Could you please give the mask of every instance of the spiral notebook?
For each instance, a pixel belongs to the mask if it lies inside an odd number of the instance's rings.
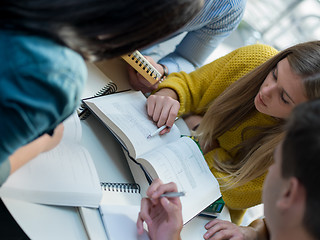
[[[137,50],[132,53],[122,56],[123,59],[128,63],[138,72],[147,80],[152,84],[154,84],[161,80],[161,75],[158,71],[142,54]]]
[[[142,240],[149,239],[147,233],[140,235],[137,234],[136,223],[141,203],[140,186],[135,183],[107,183],[101,182],[101,188],[103,193],[99,208],[99,211],[105,231],[108,240]],[[79,211],[90,239],[101,239],[101,237],[97,237],[97,227],[98,221],[93,209],[84,208],[80,208]]]
[[[110,82],[108,83],[94,94],[92,97],[97,97],[110,94],[116,92],[117,90],[117,86],[114,82]],[[80,119],[81,120],[85,120],[91,113],[88,108],[83,104],[85,103],[81,103],[79,108],[77,109],[78,115]]]
[[[131,88],[128,78],[127,64],[120,57],[115,59],[92,63],[87,61],[86,63],[88,70],[88,77],[87,86],[84,91],[81,97],[82,99],[101,96],[110,94],[119,91],[130,90]],[[80,102],[77,112],[81,120],[85,120],[90,114],[86,107]]]

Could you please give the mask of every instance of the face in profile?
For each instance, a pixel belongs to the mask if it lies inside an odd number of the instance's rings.
[[[268,173],[264,182],[263,191],[264,214],[267,224],[272,232],[272,227],[278,225],[279,227],[277,220],[282,219],[278,217],[279,212],[277,208],[277,200],[280,198],[284,184],[287,182],[283,179],[281,175],[282,153],[282,142],[276,148],[274,154],[274,162],[269,168]]]
[[[285,58],[278,62],[277,66],[269,73],[261,86],[259,91],[254,100],[255,108],[260,112],[267,115],[283,119],[287,118],[292,110],[296,105],[306,101],[305,92],[301,77],[294,73],[291,68],[287,58]]]

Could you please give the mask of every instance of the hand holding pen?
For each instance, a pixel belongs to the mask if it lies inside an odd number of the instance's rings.
[[[173,90],[162,89],[154,95],[150,95],[147,100],[147,111],[148,115],[152,118],[154,122],[156,122],[159,128],[156,134],[160,134],[161,135],[166,133],[169,132],[175,121],[177,117],[180,107],[180,103],[173,97],[165,95],[160,95],[162,94],[166,94],[166,91],[171,91]]]
[[[152,133],[147,136],[148,139],[157,135],[161,133],[161,131],[165,129],[165,128],[169,128],[165,125],[162,126],[156,130],[156,131]],[[178,117],[176,117],[175,121],[178,120]]]
[[[151,239],[178,239],[183,225],[182,216],[182,208],[181,203],[179,197],[172,197],[174,196],[166,197],[162,194],[174,194],[183,195],[183,193],[178,193],[176,184],[174,183],[163,184],[160,179],[155,179],[149,187],[147,191],[147,198],[143,198],[141,202],[141,209],[138,217],[137,224],[138,233],[143,233],[143,222],[146,222]]]

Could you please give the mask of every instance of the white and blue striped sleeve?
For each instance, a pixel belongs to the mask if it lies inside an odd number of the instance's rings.
[[[208,57],[220,43],[236,29],[242,19],[245,7],[246,0],[222,1],[210,0],[212,1],[206,1],[204,7],[194,20],[192,20],[189,24],[185,26],[184,31],[188,32],[182,40],[176,47],[175,51],[171,53],[159,60],[159,63],[166,65],[169,69],[169,73],[174,72],[184,71],[188,73],[203,65]]]

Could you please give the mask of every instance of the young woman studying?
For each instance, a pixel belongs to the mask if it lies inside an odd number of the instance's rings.
[[[269,46],[258,44],[240,48],[223,57],[188,74],[183,72],[171,74],[147,100],[147,112],[159,126],[165,125],[171,127],[176,117],[185,114],[195,114],[203,117],[195,134],[198,138],[206,160],[212,172],[219,182],[223,198],[230,211],[232,221],[240,225],[245,209],[260,203],[263,183],[268,167],[273,163],[273,150],[283,137],[283,126],[292,109],[297,105],[303,102],[320,97],[320,79],[318,73],[320,73],[320,41],[315,41],[296,45],[280,52]],[[166,128],[161,134],[167,132],[171,128]]]

